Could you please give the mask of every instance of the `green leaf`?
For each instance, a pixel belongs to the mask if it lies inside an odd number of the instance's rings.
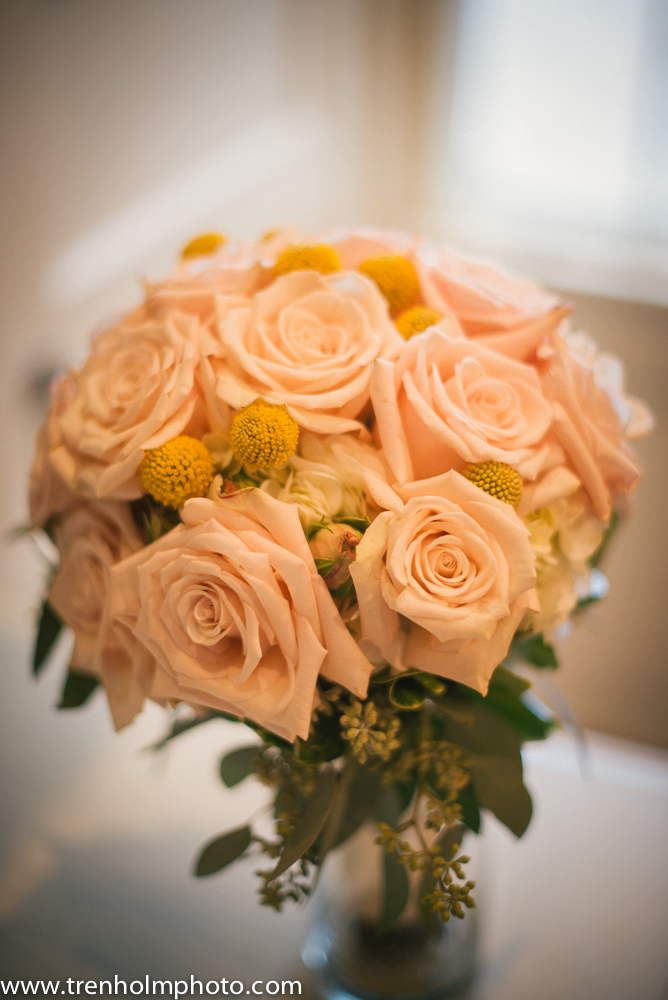
[[[364,533],[371,523],[368,517],[356,517],[352,516],[350,517],[340,517],[335,519],[335,523],[345,524],[354,529]]]
[[[484,754],[493,754],[508,757],[521,769],[520,739],[513,726],[489,707],[481,700],[473,702],[474,710],[472,723],[465,725],[447,716],[443,716],[443,737],[475,753]]]
[[[525,832],[531,818],[532,810],[531,798],[522,780],[522,768],[507,757],[491,754],[476,754],[473,761],[472,774],[475,795],[480,806],[490,809],[504,825],[519,837]]]
[[[259,748],[257,744],[235,749],[224,756],[220,763],[220,776],[224,784],[230,788],[235,786],[255,771],[259,755]]]
[[[353,578],[349,576],[340,586],[331,592],[332,596],[338,598],[343,599],[357,595],[356,594]]]
[[[325,763],[342,756],[346,745],[341,733],[341,728],[338,716],[319,713],[316,721],[313,725],[308,740],[298,739],[295,746],[295,754],[301,762],[313,765]]]
[[[495,670],[490,680],[489,689],[490,692],[496,690],[503,691],[518,697],[532,686],[530,682],[500,664]]]
[[[156,742],[148,747],[147,749],[154,751],[160,750],[176,737],[198,726],[210,721],[217,716],[213,714],[199,715],[192,717],[175,719],[166,735]]]
[[[447,689],[446,683],[439,677],[429,673],[421,672],[416,675],[419,681],[431,694],[439,697],[444,695]]]
[[[511,647],[511,656],[514,655],[537,667],[554,669],[558,667],[558,661],[553,647],[545,641],[542,635],[536,635],[529,639],[525,640],[516,640]]]
[[[305,803],[301,812],[298,816],[291,834],[287,837],[281,857],[270,877],[272,879],[283,873],[302,856],[315,841],[323,828],[332,804],[337,778],[333,769],[329,768],[319,773],[314,791]]]
[[[589,559],[589,563],[592,568],[598,568],[606,553],[611,540],[615,534],[621,522],[621,517],[618,511],[613,508],[609,523],[599,547]]]
[[[57,707],[60,709],[68,709],[82,706],[90,697],[94,691],[99,685],[99,680],[94,676],[70,668],[67,675],[60,702]]]
[[[46,599],[43,603],[39,620],[33,658],[33,673],[36,677],[44,666],[63,627],[63,622]]]
[[[398,826],[403,809],[400,789],[394,784],[383,785],[379,794],[374,811],[374,815],[377,820],[385,823],[394,828]]]
[[[530,683],[504,667],[500,665],[495,671],[490,682],[488,693],[483,700],[486,705],[507,719],[524,740],[537,740],[546,738],[553,727],[551,720],[540,717],[522,700],[522,696],[530,687]]]
[[[340,822],[332,845],[332,849],[345,842],[361,825],[365,821],[373,816],[382,785],[382,771],[357,765],[353,773],[352,779],[348,788]],[[350,761],[347,767],[354,762]]]
[[[523,740],[544,740],[554,727],[552,720],[540,718],[522,701],[503,691],[490,691],[485,699],[486,704],[503,716],[510,722]]]
[[[227,866],[241,856],[246,850],[250,844],[251,836],[251,829],[247,824],[215,838],[206,844],[199,856],[195,870],[195,876],[200,877],[207,876],[219,871]]]
[[[339,559],[333,559],[315,558],[314,560],[317,571],[321,576],[326,577],[329,573],[341,560]]]
[[[428,696],[428,692],[420,682],[417,675],[398,676],[391,685],[389,691],[389,697],[392,704],[398,708],[408,710],[415,710],[421,707]]]
[[[462,810],[462,820],[466,827],[476,834],[480,832],[481,820],[480,809],[474,793],[472,785],[470,783],[460,790],[457,798]]]
[[[379,925],[382,931],[387,930],[398,918],[402,913],[407,903],[409,894],[409,881],[406,867],[399,862],[396,853],[383,851],[383,899]]]
[[[453,696],[446,696],[445,698],[433,699],[438,710],[460,724],[468,726],[472,725],[475,719],[475,711],[474,702],[468,698]]]
[[[331,530],[331,526],[321,518],[321,520],[311,524],[304,529],[304,532],[308,542],[313,536],[323,529]]]

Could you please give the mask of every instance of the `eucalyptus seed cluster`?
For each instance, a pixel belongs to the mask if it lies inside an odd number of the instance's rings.
[[[370,757],[376,757],[385,762],[389,760],[393,753],[400,748],[401,744],[396,735],[401,725],[400,721],[388,711],[377,708],[373,701],[369,700],[363,704],[357,700],[353,700],[351,706],[340,717],[343,738],[349,743],[351,752],[361,764],[365,764]]]
[[[295,902],[299,902],[307,898],[313,887],[314,866],[307,859],[303,858],[279,878],[272,878],[272,869],[262,870],[256,870],[255,874],[261,879],[261,884],[258,890],[260,905],[267,906],[273,909],[277,912],[281,911],[284,902],[289,899]],[[278,857],[280,849],[274,853],[266,850],[270,857]]]
[[[394,829],[388,823],[378,822],[380,833],[375,842],[385,847],[388,853],[394,853],[398,861],[414,872],[424,872],[423,891],[420,897],[421,904],[439,916],[444,923],[449,919],[451,914],[463,919],[464,913],[462,904],[468,908],[475,908],[475,902],[470,893],[475,886],[475,882],[470,880],[461,885],[453,880],[453,871],[459,879],[465,878],[462,866],[470,861],[469,857],[464,855],[456,857],[459,845],[454,843],[447,853],[447,858],[441,854],[442,847],[438,842],[430,846],[425,845],[416,849],[406,840],[401,837],[402,828]],[[402,824],[403,828],[407,828],[410,824]]]

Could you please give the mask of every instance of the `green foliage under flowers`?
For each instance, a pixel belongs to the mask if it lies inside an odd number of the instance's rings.
[[[374,674],[364,703],[336,685],[322,680],[310,737],[291,744],[254,726],[263,742],[234,749],[221,760],[221,779],[230,788],[253,774],[273,790],[274,837],[268,839],[246,826],[220,835],[205,846],[195,867],[198,877],[215,873],[244,855],[266,860],[258,870],[261,902],[279,911],[287,899],[298,901],[311,893],[324,858],[368,821],[377,824],[377,842],[384,847],[384,893],[379,928],[386,929],[401,915],[410,894],[409,871],[419,873],[419,902],[425,920],[464,916],[465,908],[475,906],[471,893],[475,883],[465,880],[463,867],[469,859],[458,852],[464,830],[479,831],[481,808],[489,809],[518,836],[522,835],[531,817],[531,801],[522,779],[521,745],[525,739],[544,739],[552,727],[521,700],[528,683],[500,665],[485,697],[464,686],[413,670],[396,676],[388,667]],[[183,722],[166,739],[185,730]]]

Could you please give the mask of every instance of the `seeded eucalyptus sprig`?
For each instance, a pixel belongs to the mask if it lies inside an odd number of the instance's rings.
[[[526,739],[544,738],[552,726],[521,699],[528,684],[504,667],[497,668],[485,698],[465,686],[413,670],[397,675],[387,666],[373,675],[364,703],[339,686],[322,679],[308,740],[297,739],[291,744],[254,725],[261,742],[229,752],[221,761],[221,778],[229,788],[253,774],[272,790],[274,837],[267,839],[246,826],[214,838],[200,855],[196,874],[207,875],[220,870],[241,856],[263,858],[265,862],[257,871],[261,904],[280,910],[287,900],[300,901],[310,894],[325,858],[366,822],[377,824],[378,842],[386,848],[383,866],[385,885],[381,927],[388,927],[401,913],[409,897],[408,871],[419,873],[418,901],[425,920],[459,918],[474,904],[471,892],[475,883],[465,879],[466,856],[457,854],[465,830],[478,832],[481,808],[488,808],[519,837],[532,814],[530,800],[522,781],[521,744]]]

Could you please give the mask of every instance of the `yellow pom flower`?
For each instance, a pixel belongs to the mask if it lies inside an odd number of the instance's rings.
[[[281,467],[296,450],[299,434],[299,426],[289,415],[285,406],[268,402],[260,398],[239,412],[233,419],[230,432],[230,440],[235,458],[239,461],[264,468]]]
[[[215,469],[211,454],[201,441],[186,435],[179,435],[158,448],[147,451],[141,465],[141,478],[144,489],[157,501],[163,505],[175,508],[181,507],[188,498],[205,496],[215,475]]]
[[[194,238],[183,248],[181,255],[183,259],[195,256],[203,256],[211,254],[217,249],[227,243],[227,238],[222,234],[214,232],[210,232]]]
[[[439,321],[443,317],[440,313],[424,306],[413,306],[400,314],[394,323],[404,339],[408,340],[413,336],[422,332]]]
[[[316,243],[312,244],[297,244],[289,247],[280,254],[272,270],[273,276],[278,277],[299,270],[314,270],[323,274],[333,273],[341,268],[341,263],[337,254],[332,248],[324,244]]]
[[[359,270],[374,281],[388,302],[392,315],[397,315],[416,303],[419,297],[419,285],[417,276],[412,263],[405,258],[397,255],[381,255],[367,259],[359,266]]]
[[[521,477],[517,471],[505,463],[494,461],[487,461],[482,463],[470,464],[464,469],[462,474],[467,479],[492,496],[515,507],[520,503],[523,489]]]

